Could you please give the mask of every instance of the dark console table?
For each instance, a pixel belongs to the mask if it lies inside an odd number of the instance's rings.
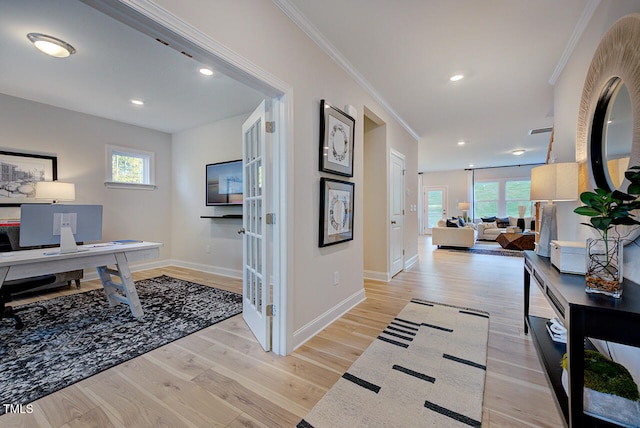
[[[600,339],[633,346],[640,346],[640,285],[624,280],[622,298],[616,299],[602,295],[585,293],[585,277],[580,275],[562,274],[551,264],[549,258],[541,257],[531,251],[524,251],[524,330],[526,335],[530,333],[560,410],[568,427],[615,426],[583,411],[584,354],[586,338]],[[546,330],[547,319],[529,315],[530,287],[532,277],[555,312],[567,329],[567,345],[552,341]],[[562,356],[566,351],[568,355],[568,367],[569,393],[567,398],[561,382],[562,369],[560,363]]]

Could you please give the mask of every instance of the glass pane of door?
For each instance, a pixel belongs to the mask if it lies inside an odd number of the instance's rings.
[[[442,188],[425,188],[424,198],[425,204],[425,233],[431,234],[431,228],[436,227],[438,221],[446,216],[446,189]]]

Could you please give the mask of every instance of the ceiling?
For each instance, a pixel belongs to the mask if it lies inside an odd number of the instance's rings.
[[[550,82],[557,74],[571,48],[597,3],[592,0],[546,0],[524,1],[500,0],[274,0],[295,22],[336,57],[403,121],[419,140],[419,171],[434,171],[495,166],[545,162],[551,133],[528,136],[529,130],[553,126],[553,87]],[[448,78],[457,73],[464,74],[464,79],[453,83]],[[527,151],[517,158],[510,153],[518,148]],[[464,146],[457,145],[458,141],[466,141]]]
[[[529,136],[528,130],[553,126],[553,82],[597,0],[538,0],[534,1],[480,0],[272,0],[357,79],[419,142],[419,172],[483,167],[544,162],[551,133]],[[4,58],[0,75],[0,93],[171,133],[252,111],[264,95],[219,73],[214,77],[205,77],[196,72],[202,64],[76,0],[0,0],[0,50]],[[50,58],[36,50],[25,37],[31,31],[60,37],[74,46],[78,52],[67,59]],[[132,106],[129,99],[137,97],[146,101],[143,107]],[[449,76],[459,73],[466,75],[460,82],[449,82]],[[519,148],[527,151],[517,158],[510,153]]]
[[[219,73],[208,78],[197,72],[204,64],[186,56],[77,0],[0,0],[0,51],[3,57],[0,75],[0,93],[160,131],[172,133],[253,111],[265,95]],[[67,59],[49,57],[36,50],[25,36],[31,32],[47,34],[65,40],[78,51]],[[145,105],[141,107],[130,104],[132,97],[144,100]]]

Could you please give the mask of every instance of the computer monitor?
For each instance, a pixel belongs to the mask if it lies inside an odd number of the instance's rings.
[[[102,239],[102,219],[103,205],[73,205],[51,204],[22,204],[20,219],[20,247],[60,244],[60,253],[78,252],[76,242],[98,241]]]

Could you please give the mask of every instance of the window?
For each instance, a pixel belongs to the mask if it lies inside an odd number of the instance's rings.
[[[524,217],[529,217],[531,204],[530,203],[530,180],[521,180],[517,181],[505,181],[505,192],[506,210],[507,216],[519,217],[518,207],[522,205],[526,207]]]
[[[499,199],[499,182],[495,181],[496,182],[478,182],[474,184],[475,206],[475,214],[474,218],[478,218],[494,216],[498,215]]]
[[[474,218],[491,217],[491,216],[504,217],[511,216],[517,218],[519,217],[518,207],[522,205],[526,207],[524,218],[531,216],[530,191],[530,179],[497,179],[499,180],[479,181],[474,184],[474,191],[475,207]]]
[[[140,188],[146,188],[155,189],[155,182],[154,153],[123,147],[107,145],[107,175],[105,184],[109,187]]]

